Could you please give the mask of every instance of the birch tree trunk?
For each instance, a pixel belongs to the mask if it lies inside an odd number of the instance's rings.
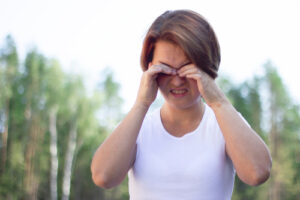
[[[50,152],[51,156],[50,177],[50,199],[53,200],[57,200],[57,182],[58,168],[58,164],[57,145],[57,134],[56,121],[57,111],[57,107],[55,107],[51,109],[49,115],[49,121],[50,141]]]
[[[72,173],[72,169],[73,161],[75,153],[76,146],[77,130],[77,122],[74,122],[71,127],[67,150],[66,155],[64,171],[63,184],[63,191],[62,200],[68,200],[70,195]]]

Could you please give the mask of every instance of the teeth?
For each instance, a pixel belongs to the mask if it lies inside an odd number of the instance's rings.
[[[186,90],[172,90],[172,93],[177,94],[182,94],[186,92]]]

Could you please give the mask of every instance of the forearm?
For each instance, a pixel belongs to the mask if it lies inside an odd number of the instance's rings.
[[[270,171],[271,167],[271,157],[268,149],[265,143],[251,127],[243,120],[239,114],[231,104],[225,97],[221,103],[217,104],[212,107],[216,116],[219,125],[224,137],[226,144],[226,151],[232,160],[238,175],[241,180],[250,185],[257,185],[265,181],[269,176]]]
[[[105,187],[109,188],[117,185],[123,180],[135,159],[136,145],[136,140],[144,118],[148,110],[148,106],[143,106],[137,102],[119,125],[110,135],[97,150],[94,156],[92,161],[91,168],[92,173],[94,182],[101,187]]]

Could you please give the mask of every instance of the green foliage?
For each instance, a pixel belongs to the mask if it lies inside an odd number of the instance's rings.
[[[115,107],[120,108],[122,101],[118,94],[119,85],[113,80],[113,73],[107,75],[101,85],[106,85],[103,89],[94,91],[94,93],[88,95],[81,77],[75,74],[68,75],[63,72],[58,61],[53,59],[46,59],[36,48],[28,52],[23,63],[18,60],[17,52],[12,38],[8,37],[4,46],[0,52],[0,86],[1,90],[0,103],[0,135],[6,121],[8,125],[8,132],[7,159],[5,171],[0,174],[0,199],[47,199],[50,195],[50,168],[51,164],[50,151],[49,114],[52,110],[57,110],[56,118],[58,161],[58,199],[62,197],[62,178],[64,174],[64,167],[71,125],[76,121],[77,133],[76,148],[72,166],[71,199],[95,199],[104,198],[110,193],[95,186],[91,178],[90,165],[93,154],[108,132],[107,127],[100,125],[98,116],[102,108],[108,110]],[[121,116],[120,109],[114,109],[114,116]],[[105,101],[100,97],[106,97]],[[5,104],[9,99],[9,105]]]
[[[65,74],[57,60],[47,58],[35,49],[30,50],[27,54],[24,62],[19,60],[16,47],[12,37],[8,36],[4,45],[0,50],[0,108],[1,162],[4,166],[0,172],[0,199],[50,199],[50,176],[51,164],[49,118],[51,112],[56,111],[57,147],[58,169],[57,181],[58,185],[58,200],[62,197],[63,180],[65,163],[71,127],[75,125],[77,131],[75,155],[72,163],[71,190],[70,199],[93,199],[114,200],[129,199],[128,192],[127,179],[118,187],[108,190],[104,190],[94,185],[91,178],[90,165],[93,154],[107,135],[123,117],[121,110],[122,100],[119,94],[120,85],[114,80],[113,72],[108,68],[101,73],[99,86],[93,93],[88,93],[84,85],[84,80],[77,74]],[[293,102],[276,69],[271,62],[267,62],[264,67],[265,71],[262,76],[257,76],[241,84],[232,83],[229,77],[222,77],[218,79],[218,83],[235,107],[248,121],[252,128],[256,130],[269,146],[273,160],[273,166],[270,179],[265,183],[257,187],[248,186],[236,177],[233,200],[262,199],[300,199],[300,143],[299,138],[300,122],[299,105]],[[7,145],[4,149],[5,139],[4,132],[7,126]],[[2,155],[8,155],[5,163]]]
[[[267,182],[257,187],[252,187],[245,184],[236,177],[234,193],[232,199],[236,200],[241,199],[245,200],[250,199],[296,199],[300,197],[299,173],[300,137],[299,133],[300,127],[300,114],[299,105],[295,104],[290,97],[285,86],[276,69],[271,62],[267,62],[264,66],[265,72],[263,76],[254,78],[241,84],[237,85],[231,83],[228,78],[220,78],[219,83],[235,107],[247,120],[253,129],[257,131],[269,146],[273,161],[271,176]]]
[[[9,98],[13,95],[12,86],[16,78],[16,76],[18,69],[18,56],[16,48],[15,43],[12,37],[8,35],[6,38],[5,42],[4,47],[0,49],[0,88],[1,94],[0,98],[1,102],[0,106],[4,104],[3,100]]]
[[[121,106],[123,102],[123,100],[118,95],[120,87],[120,85],[114,81],[113,72],[111,69],[107,68],[102,71],[102,73],[104,78],[100,83],[98,87],[98,89],[101,95],[98,97],[100,98],[103,105],[98,113],[99,117],[100,124],[107,127],[110,131],[123,117],[123,115],[121,115]]]

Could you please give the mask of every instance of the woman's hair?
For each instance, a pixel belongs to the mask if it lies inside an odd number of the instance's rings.
[[[152,62],[155,44],[158,40],[162,40],[171,42],[181,47],[190,61],[208,74],[214,79],[216,78],[220,62],[220,47],[216,36],[212,28],[206,20],[199,14],[190,10],[177,10],[173,11],[167,11],[158,17],[153,23],[149,29],[144,40],[141,56],[141,64],[143,71],[147,70],[149,62]]]

